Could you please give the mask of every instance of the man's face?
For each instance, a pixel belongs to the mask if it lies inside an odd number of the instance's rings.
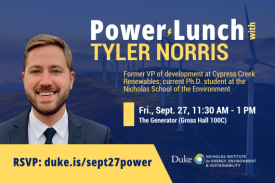
[[[28,99],[31,104],[37,112],[43,115],[52,115],[59,111],[62,106],[64,106],[69,94],[70,89],[72,89],[73,84],[75,76],[74,72],[70,72],[67,66],[65,59],[64,54],[61,48],[57,46],[53,45],[48,45],[46,46],[42,46],[35,48],[30,51],[28,56],[25,70],[22,74],[22,79],[23,77],[25,91]]]

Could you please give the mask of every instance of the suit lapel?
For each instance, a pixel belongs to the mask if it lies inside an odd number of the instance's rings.
[[[68,114],[69,126],[69,139],[68,144],[84,144],[85,136],[82,131],[81,129],[82,125],[80,121],[79,121],[77,116],[72,113],[72,112],[67,109]]]
[[[17,121],[16,119],[13,125],[13,128],[10,133],[11,141],[12,144],[28,144],[28,128],[29,114],[30,110],[28,110],[28,111],[24,113],[18,117],[17,116]]]
[[[11,141],[12,144],[28,144],[28,126],[29,116],[30,110],[29,110],[18,117],[17,116],[17,120],[15,120],[13,128],[10,133]],[[69,139],[68,143],[71,144],[84,144],[85,136],[81,129],[82,125],[77,116],[67,109],[68,114],[69,128]]]

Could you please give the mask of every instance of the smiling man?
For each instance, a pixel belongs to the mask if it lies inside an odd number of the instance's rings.
[[[0,144],[107,144],[112,143],[112,137],[110,128],[95,122],[80,117],[75,115],[66,108],[66,101],[73,86],[75,78],[75,74],[72,70],[73,68],[71,51],[65,42],[61,39],[57,37],[49,35],[38,35],[30,40],[26,47],[25,53],[24,53],[22,78],[24,83],[25,92],[29,101],[33,105],[31,109],[20,116],[0,124]]]

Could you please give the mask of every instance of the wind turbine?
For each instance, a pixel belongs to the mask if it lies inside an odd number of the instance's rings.
[[[133,59],[133,72],[135,72],[135,61]],[[133,79],[134,79],[134,78],[133,77]]]
[[[143,55],[142,62],[142,73],[145,73],[144,72],[144,61],[146,57],[147,56]],[[144,74],[142,76],[143,83],[142,81],[142,88],[144,88]],[[147,45],[147,41],[146,39],[146,43]],[[143,94],[143,89],[142,92]],[[143,49],[143,51],[144,51],[144,50]]]
[[[128,59],[127,58],[128,58],[127,55],[128,54],[123,53],[125,54],[121,54],[126,57],[127,69],[127,72],[131,71],[130,70],[130,64]]]
[[[182,86],[184,85],[180,84],[179,97],[179,106],[183,106],[183,97]],[[182,69],[183,65],[183,60],[182,58],[179,62],[179,71],[182,72],[183,68]],[[169,44],[169,50],[170,48],[170,44],[172,45],[175,43],[173,42],[168,38],[163,36],[163,37]],[[177,131],[186,131],[183,129],[183,125],[182,123],[180,124],[179,122]],[[179,48],[176,47],[176,53],[179,53],[180,52]],[[183,114],[178,114],[179,119],[180,118],[183,117]],[[188,70],[187,60],[186,62],[185,60],[186,64],[186,69]],[[196,40],[193,40],[188,43],[192,43]],[[182,80],[183,78],[182,79],[181,75],[179,79]],[[199,34],[201,34],[202,30],[201,30]],[[169,79],[170,81],[170,78]]]
[[[113,63],[109,62],[108,62],[111,66],[111,80],[113,80]]]
[[[135,72],[135,60],[133,60],[133,72]],[[135,80],[135,76],[133,76],[133,80]],[[138,54],[135,54],[137,55],[133,55],[136,56],[138,57]],[[132,85],[135,86],[135,84]]]
[[[164,75],[165,70],[164,72],[165,68],[165,61],[163,57],[164,56],[161,56],[162,64],[162,72],[163,70],[162,79],[162,84],[165,78]],[[161,106],[164,107],[165,105],[165,94],[162,90],[161,95]],[[161,38],[161,42],[163,49],[165,46],[165,44],[163,40]],[[157,28],[157,24],[155,20],[156,30]]]
[[[115,85],[117,89],[118,86],[118,65],[119,63],[118,62],[120,61],[114,60],[115,64],[116,76],[115,75],[116,80],[116,84]],[[120,62],[120,64],[124,64],[124,71],[125,69],[125,62]],[[113,68],[112,69],[113,71]]]
[[[106,67],[106,62],[107,58],[105,57],[107,57],[102,51],[102,57],[100,58],[102,61],[102,67],[103,65],[102,74],[102,78],[105,82],[105,84],[107,84],[107,80]]]
[[[181,89],[183,85],[181,84],[180,83],[180,88],[178,92],[179,92],[179,106],[183,106],[183,94],[182,89]],[[183,124],[180,124],[179,122],[177,131],[186,131],[183,128]],[[169,51],[170,49],[170,43],[171,45],[175,43],[171,41],[170,40],[170,39],[163,36],[164,40],[165,38],[166,40],[169,44]],[[182,67],[183,64],[182,63],[183,59],[182,58],[179,62],[179,70],[181,73],[183,68]],[[176,48],[176,53],[179,53],[180,52],[179,48]],[[180,118],[183,117],[183,114],[178,114],[179,119]],[[182,79],[181,75],[179,79],[182,80],[183,78]],[[170,59],[169,57],[169,61],[170,63]],[[170,53],[169,56],[170,58]],[[187,65],[187,60],[186,63]],[[169,79],[170,81],[170,78]]]
[[[253,114],[249,114],[248,112],[247,129],[247,139],[246,158],[249,159],[253,159]],[[275,66],[270,65],[262,62],[257,59],[253,40],[249,40],[250,36],[248,32],[249,45],[251,54],[253,55],[253,58],[247,59],[244,60],[244,64],[249,64],[249,68],[247,72],[253,71],[254,69],[254,65],[258,63],[259,64],[260,64],[271,67],[271,68],[275,68]],[[248,88],[248,108],[253,107],[254,93],[254,79],[253,77],[249,77]],[[246,175],[251,176],[253,176],[253,163],[247,163],[246,166]],[[245,9],[247,26],[250,24],[247,13],[246,7],[245,5]],[[237,87],[239,85],[236,85],[236,86],[226,100],[230,97]]]
[[[140,68],[140,61],[138,61],[138,66],[137,70],[141,69]]]
[[[171,61],[170,56],[171,52],[170,54],[171,46],[171,45],[169,41],[170,41],[169,36],[171,33],[170,31],[170,34],[167,35],[167,37],[163,36],[164,40],[165,38],[169,44],[169,54],[168,67],[168,71],[170,74],[171,67]],[[168,77],[168,83],[169,83],[167,87],[169,88],[170,86],[170,75]],[[168,90],[167,95],[168,96],[170,96],[170,92]],[[166,31],[167,33],[167,28]]]
[[[124,67],[124,72],[125,70],[125,60],[123,63]]]
[[[126,57],[127,68],[127,72],[129,72],[130,71],[129,60],[128,61],[127,57],[128,59],[127,54],[121,54]],[[128,73],[127,75],[127,80],[129,80]],[[124,64],[124,71],[125,69],[125,62]],[[127,85],[129,89],[129,84],[127,84]],[[128,90],[127,91],[128,93]]]
[[[116,71],[116,89],[118,86],[118,62],[119,61],[115,60],[115,64],[116,68],[115,67]]]

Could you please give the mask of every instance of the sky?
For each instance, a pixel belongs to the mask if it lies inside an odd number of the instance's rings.
[[[187,24],[213,24],[216,26],[223,24],[230,24],[231,18],[236,18],[238,24],[246,25],[245,20],[244,5],[248,6],[247,7],[250,21],[256,22],[256,36],[262,38],[275,37],[275,24],[271,22],[275,16],[275,1],[237,0],[239,1],[207,1],[203,0],[195,1],[180,1],[172,0],[168,1],[164,0],[152,1],[143,0],[135,1],[118,0],[116,1],[74,1],[70,0],[62,1],[36,1],[32,0],[26,1],[18,1],[20,0],[10,1],[2,0],[0,4],[0,20],[1,24],[0,35],[0,42],[5,41],[23,38],[30,38],[36,35],[45,33],[55,35],[65,39],[81,39],[90,40],[91,20],[101,20],[106,27],[109,24],[142,24],[154,24],[154,20],[158,23],[165,24],[169,27],[173,27],[174,20],[180,20],[183,31]],[[106,35],[102,34],[100,38],[104,39]]]
[[[275,37],[275,26],[274,22],[275,14],[275,1],[267,0],[260,1],[252,0],[211,1],[201,0],[193,1],[163,0],[152,1],[148,0],[131,1],[127,0],[91,1],[78,1],[68,0],[52,1],[54,0],[40,1],[29,0],[23,1],[16,0],[12,1],[0,0],[0,44],[7,42],[11,42],[20,45],[23,49],[29,40],[33,37],[40,34],[49,34],[57,36],[63,39],[67,42],[74,53],[77,48],[85,52],[79,52],[91,54],[93,50],[90,46],[91,40],[91,20],[101,20],[105,27],[110,24],[116,24],[119,28],[119,24],[141,24],[141,30],[144,24],[154,25],[154,20],[159,24],[167,24],[167,28],[173,28],[174,24],[174,20],[180,20],[181,32],[186,36],[186,24],[213,24],[216,28],[222,24],[228,24],[230,29],[231,19],[236,19],[237,24],[242,24],[244,28],[244,37],[247,38],[246,30],[245,7],[246,4],[250,22],[256,22],[256,38],[266,38]],[[243,63],[244,56],[240,56],[238,60],[234,60],[234,65],[231,60],[222,63],[218,61],[214,62],[216,64],[205,63],[195,64],[190,61],[189,69],[198,70],[219,70],[226,71],[247,70],[248,66]],[[8,80],[21,81],[21,75],[16,73],[21,73],[22,66],[15,67],[13,63],[1,63],[0,74],[0,84]],[[274,84],[274,70],[268,67],[264,67],[258,64],[255,69],[259,75],[257,82],[265,82]],[[249,49],[247,42],[237,47],[233,50],[239,53]],[[103,42],[107,40],[104,31],[98,37],[98,42]],[[260,60],[273,65],[274,56]],[[257,39],[255,43],[264,40],[262,39]],[[93,67],[87,66],[87,68],[95,69]],[[152,62],[150,63],[155,66],[157,64]],[[121,38],[121,31],[119,30],[119,35]],[[157,46],[155,41],[152,45]],[[122,43],[121,39],[116,41]],[[139,38],[144,39],[140,36]]]

